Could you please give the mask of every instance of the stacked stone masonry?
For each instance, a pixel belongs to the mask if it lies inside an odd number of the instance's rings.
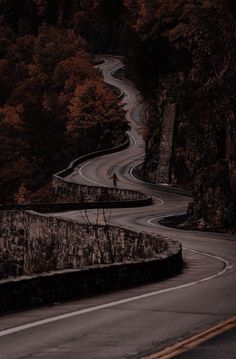
[[[126,189],[118,189],[106,187],[88,186],[76,183],[71,182],[63,178],[58,176],[54,176],[53,180],[53,184],[54,190],[56,195],[59,200],[64,200],[68,202],[94,202],[117,201],[123,201],[138,200],[148,198],[140,192],[135,191]]]
[[[173,245],[181,246],[174,241],[168,241],[162,237],[145,233],[137,233],[130,230],[118,227],[110,226],[79,224],[78,222],[65,220],[47,215],[39,214],[32,211],[6,211],[0,213],[0,277],[27,275],[64,269],[75,269],[98,264],[107,264],[137,260],[143,260],[149,258],[157,258],[162,254],[168,252]]]

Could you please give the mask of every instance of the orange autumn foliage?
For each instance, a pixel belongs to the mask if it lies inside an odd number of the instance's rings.
[[[70,114],[70,120],[67,125],[67,129],[68,133],[76,136],[77,131],[80,129],[88,129],[97,125],[106,125],[112,123],[118,122],[124,120],[124,110],[122,114],[122,112],[119,104],[105,84],[100,81],[94,81],[89,79],[85,81],[81,84],[77,86],[73,97],[71,100],[71,105],[69,106]]]
[[[125,120],[124,111],[120,108],[116,98],[110,89],[102,83],[101,76],[93,66],[86,42],[73,30],[61,29],[44,24],[38,31],[37,37],[31,34],[17,36],[0,18],[0,85],[1,89],[0,98],[0,203],[17,201],[22,202],[27,196],[27,201],[33,200],[40,201],[40,195],[45,202],[47,194],[52,199],[48,189],[52,174],[65,166],[74,157],[96,149],[107,141],[107,146],[112,145],[119,137],[124,135],[125,127]],[[112,121],[121,121],[117,127],[106,125]],[[92,114],[87,113],[90,106]],[[100,129],[95,128],[99,123]]]

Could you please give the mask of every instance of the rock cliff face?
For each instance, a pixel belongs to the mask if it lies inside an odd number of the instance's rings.
[[[189,223],[195,227],[221,229],[228,227],[234,227],[236,223],[236,183],[235,179],[236,163],[236,132],[235,101],[234,97],[236,69],[235,62],[235,12],[230,1],[169,1],[148,2],[139,0],[135,11],[132,26],[138,37],[138,45],[129,60],[133,67],[135,76],[139,78],[138,84],[145,95],[148,105],[145,124],[146,156],[141,172],[142,176],[154,182],[167,182],[175,186],[193,189],[194,199],[189,210]],[[129,10],[133,1],[127,1]],[[142,60],[137,56],[138,47]]]

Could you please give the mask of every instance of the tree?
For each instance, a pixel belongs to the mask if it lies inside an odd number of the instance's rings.
[[[119,103],[115,100],[114,96],[110,90],[108,90],[107,86],[100,81],[93,81],[89,79],[77,86],[69,108],[70,112],[70,120],[67,125],[67,132],[73,137],[77,137],[82,130],[84,134],[88,129],[96,129],[101,136],[102,132],[105,138],[109,132],[110,136],[115,123],[117,130],[124,130],[128,128],[125,119],[125,112],[121,107]]]

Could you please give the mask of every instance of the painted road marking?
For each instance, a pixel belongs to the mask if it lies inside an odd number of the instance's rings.
[[[163,214],[159,216],[152,217],[147,220],[147,223],[154,226],[157,226],[157,223],[153,223],[154,220],[159,219],[171,217],[176,215],[180,216],[178,215],[183,215],[187,213],[185,212],[174,212],[176,213],[168,214],[169,215]],[[160,198],[154,197],[152,197],[158,199]]]
[[[111,70],[112,71],[107,72],[106,77],[107,77],[114,81],[114,79],[113,74],[117,71],[123,67],[124,67],[123,63],[122,65],[118,65],[116,68]],[[122,99],[121,103],[125,103],[129,100],[130,96],[129,92],[125,91],[127,90],[121,89],[123,93],[124,98]],[[112,81],[111,85],[114,85]],[[118,86],[115,87],[119,88]]]
[[[140,161],[131,168],[129,172],[131,176],[134,180],[143,184],[145,183],[148,184],[146,183],[151,184],[147,182],[141,180],[136,177],[135,178],[134,172],[133,174],[135,168],[139,166],[140,164],[144,162],[144,160],[143,160],[141,161]]]
[[[164,349],[157,353],[147,356],[146,359],[170,359],[175,357],[185,352],[190,350],[195,347],[229,330],[236,327],[236,316],[233,317],[214,326],[189,338]]]
[[[132,138],[133,142],[134,142],[132,146],[127,149],[129,150],[137,146],[137,143],[134,137],[130,131],[127,131],[128,135]]]
[[[160,206],[164,205],[164,200],[161,199],[161,198],[154,196],[151,197],[159,201],[160,202]]]
[[[85,162],[79,169],[79,175],[86,180],[97,185],[104,187],[104,186],[107,187],[109,187],[105,185],[97,182],[88,178],[87,176],[83,175],[82,170],[87,166],[93,162],[94,161],[88,161],[90,162]]]
[[[108,187],[107,185],[103,184],[100,183],[89,178],[83,174],[82,170],[93,162],[95,160],[91,160],[87,162],[86,162],[81,166],[80,167],[77,171],[75,170],[74,169],[74,174],[71,176],[74,177],[76,176],[76,172],[79,172],[79,175],[84,179],[94,184],[104,187]],[[134,142],[132,146],[127,149],[129,150],[136,146],[136,141],[133,135],[129,132],[128,133],[128,134]],[[113,154],[110,154],[102,156],[99,158],[109,157],[107,156],[117,155],[117,153]]]
[[[124,95],[124,97],[121,102],[122,103],[126,103],[127,104],[128,99],[129,101],[130,96],[128,92],[124,90],[122,90]]]
[[[91,179],[90,179],[84,175],[83,176],[82,170],[87,166],[93,162],[94,161],[90,161],[85,163],[79,168],[79,173],[81,177],[90,182],[97,185],[102,186],[108,187],[108,186],[95,181]],[[127,132],[129,136],[133,141],[133,143],[129,148],[128,146],[128,151],[132,149],[137,146],[137,143],[135,138],[131,132],[132,131],[127,131]],[[107,73],[107,76],[111,78],[112,79],[114,79],[112,75],[119,69],[123,67],[124,66],[123,64],[119,64],[114,70],[114,68]],[[125,98],[122,102],[126,101],[129,99],[130,95],[127,91],[123,90],[124,96],[125,94]],[[110,155],[100,156],[102,157],[100,158],[105,157],[115,154],[108,154]],[[76,175],[75,173],[74,177]],[[115,155],[117,155],[116,153]]]
[[[32,328],[51,323],[61,320],[89,313],[123,304],[135,301],[144,299],[166,293],[178,290],[199,284],[213,279],[222,275],[227,271],[232,268],[231,263],[227,261],[223,258],[206,253],[197,251],[196,250],[186,249],[189,251],[209,257],[218,260],[224,264],[224,268],[220,271],[213,275],[203,278],[199,280],[168,288],[163,289],[140,295],[124,299],[119,300],[112,302],[79,310],[45,319],[26,324],[11,328],[0,331],[0,337],[1,337],[19,332]]]

